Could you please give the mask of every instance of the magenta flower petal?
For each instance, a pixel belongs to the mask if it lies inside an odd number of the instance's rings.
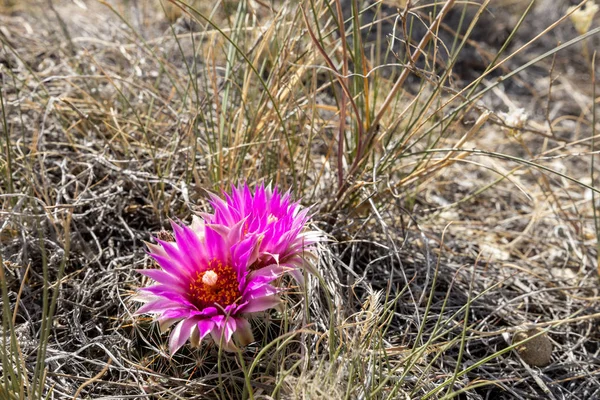
[[[179,246],[185,249],[202,249],[202,242],[197,234],[190,228],[184,225],[179,226],[172,221],[171,222],[174,231],[175,239]],[[191,265],[195,266],[207,261],[204,256],[203,251],[186,251],[184,254],[186,255],[190,264]]]
[[[162,297],[169,300],[188,305],[192,305],[187,299],[184,291],[177,287],[171,287],[167,285],[160,285],[156,285],[141,289],[142,292],[149,293],[156,296]]]
[[[190,313],[195,316],[200,316],[211,317],[219,314],[219,310],[215,307],[207,307],[201,310],[194,310]]]
[[[169,342],[169,350],[172,355],[190,338],[193,329],[197,328],[197,320],[193,319],[184,319],[176,325],[171,334]]]
[[[156,300],[146,304],[139,308],[136,312],[137,315],[148,313],[161,313],[167,310],[171,309],[175,309],[180,310],[185,308],[185,306],[178,303],[174,301],[166,299],[162,299],[160,300]]]
[[[225,338],[229,341],[230,341],[232,336],[236,329],[237,324],[236,323],[236,319],[232,317],[230,317],[225,320],[224,329]]]
[[[277,306],[282,302],[278,296],[270,296],[268,297],[263,297],[255,299],[247,304],[246,306],[240,308],[242,312],[247,313],[259,312],[267,310]]]
[[[252,265],[258,259],[259,251],[260,244],[262,240],[262,237],[251,236],[242,241],[231,248],[232,253],[235,259],[239,260],[239,264],[237,266],[239,273],[242,273],[242,269],[245,273],[249,272],[247,266]]]
[[[237,324],[235,318],[228,316],[227,317],[221,316],[222,318],[216,319],[218,320],[212,319],[215,323],[214,327],[210,332],[214,342],[219,345],[222,345],[224,350],[231,351],[235,351],[236,347],[232,341],[232,336],[236,329]]]
[[[255,277],[249,281],[246,287],[246,289],[245,294],[252,293],[261,288],[266,286],[270,286],[268,284],[272,281],[271,277],[257,276],[259,277]]]
[[[225,239],[229,237],[231,230],[231,228],[227,226],[223,225],[215,224],[211,224],[207,226],[220,235]]]
[[[178,246],[177,242],[169,242],[158,239],[155,240],[159,243],[167,255],[167,257],[177,263],[179,267],[178,270],[180,272],[187,271],[191,271],[191,266],[187,255],[185,251],[181,251]],[[184,243],[178,243],[181,245]]]
[[[181,308],[179,309],[170,309],[165,311],[161,314],[160,318],[169,319],[179,320],[189,318],[192,310],[190,308],[186,308],[186,309]]]
[[[173,287],[178,288],[185,289],[182,282],[179,278],[172,275],[162,270],[152,269],[148,269],[146,270],[137,270],[137,272],[150,278],[157,282]]]
[[[160,245],[157,245],[144,241],[145,244],[149,250],[150,254],[159,255],[157,256],[165,257],[169,257]]]
[[[194,317],[210,317],[214,316],[218,314],[218,310],[214,307],[208,307],[200,311],[196,310],[192,308],[182,309],[172,309],[165,311],[162,315],[162,317],[169,318],[176,318],[180,319]]]
[[[200,319],[202,320],[198,321],[197,325],[199,332],[199,340],[202,340],[205,336],[211,332],[215,325],[215,324],[212,320],[208,319]]]
[[[245,219],[242,219],[239,221],[230,228],[229,233],[228,240],[231,245],[232,245],[241,241],[244,237],[244,228],[246,221]]]
[[[273,264],[251,272],[250,279],[256,278],[260,278],[269,279],[269,282],[274,280],[278,278],[290,269],[284,266],[276,264]]]
[[[247,291],[242,299],[242,300],[251,302],[254,299],[259,299],[267,296],[271,296],[280,293],[281,289],[276,288],[270,285],[264,285],[252,290]]]
[[[208,251],[213,257],[217,259],[222,260],[229,258],[228,252],[229,252],[223,237],[218,234],[215,230],[208,226],[205,226],[205,235],[206,239],[205,241],[205,245]]]
[[[250,275],[247,281],[245,293],[250,292],[267,285],[277,278],[270,274],[268,275],[263,275],[254,274]]]
[[[187,267],[181,266],[177,261],[172,259],[168,256],[163,257],[153,253],[150,253],[150,255],[159,265],[163,270],[172,275],[181,278],[190,276],[190,272]]]

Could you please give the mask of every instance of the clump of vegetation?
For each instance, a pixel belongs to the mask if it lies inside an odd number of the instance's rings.
[[[1,336],[0,397],[10,399],[127,397],[210,398],[594,398],[600,396],[598,286],[597,131],[599,20],[592,0],[574,5],[567,1],[402,1],[308,0],[299,2],[225,1],[215,4],[182,0],[69,2],[3,2],[0,6],[0,236]],[[317,244],[314,273],[284,279],[283,307],[267,311],[252,327],[252,342],[230,354],[211,341],[169,352],[168,338],[150,318],[136,315],[135,293],[147,283],[136,271],[153,267],[143,245],[152,235],[168,243],[169,218],[185,221],[213,211],[211,195],[246,181],[251,188],[268,181],[308,206],[315,226],[328,240]],[[540,340],[551,353],[542,363],[528,362],[522,355]]]

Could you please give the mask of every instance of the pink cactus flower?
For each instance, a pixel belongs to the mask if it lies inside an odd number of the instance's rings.
[[[243,222],[243,233],[245,237],[252,235],[258,235],[264,239],[259,243],[258,258],[251,266],[251,270],[259,270],[268,266],[278,265],[282,270],[289,270],[298,282],[303,283],[303,274],[300,268],[309,265],[305,262],[306,256],[310,256],[313,245],[320,241],[321,237],[318,232],[306,230],[306,224],[309,219],[309,209],[301,207],[298,202],[292,202],[289,191],[281,196],[277,189],[273,190],[260,184],[253,195],[247,185],[232,188],[232,195],[224,194],[224,199],[212,194],[211,206],[215,209],[214,214],[203,214],[204,221],[214,229],[226,235],[228,231]]]
[[[196,216],[190,227],[172,222],[174,242],[156,239],[158,244],[147,243],[150,255],[161,268],[138,271],[158,283],[140,290],[137,299],[145,303],[135,314],[156,314],[162,332],[176,323],[169,340],[169,350],[172,355],[189,339],[196,347],[209,333],[216,344],[222,345],[224,350],[235,351],[238,345],[245,346],[254,340],[248,316],[277,306],[280,302],[278,294],[281,290],[269,284],[279,277],[281,271],[276,267],[251,270],[250,266],[257,262],[259,251],[267,235],[244,235],[246,219],[240,219],[226,230],[218,230],[206,225]]]

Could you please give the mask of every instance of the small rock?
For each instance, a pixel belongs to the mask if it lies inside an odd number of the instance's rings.
[[[531,366],[544,367],[551,363],[552,348],[552,344],[548,336],[544,333],[516,347],[515,350],[524,362]],[[526,331],[518,332],[514,335],[512,342],[514,344],[522,341],[533,336],[541,331],[540,327]]]

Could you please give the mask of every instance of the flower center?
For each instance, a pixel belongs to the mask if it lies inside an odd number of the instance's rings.
[[[224,264],[219,260],[214,259],[209,262],[207,269],[201,272],[197,272],[196,276],[189,286],[192,301],[198,308],[203,308],[217,304],[222,307],[229,306],[242,296],[238,288],[239,284],[236,273],[230,265]]]

